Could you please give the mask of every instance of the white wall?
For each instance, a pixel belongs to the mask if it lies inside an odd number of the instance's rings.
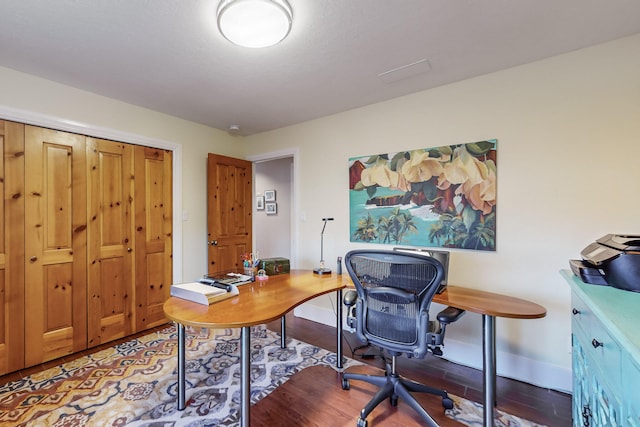
[[[302,243],[293,256],[298,267],[313,268],[318,257],[318,226],[323,216],[336,217],[325,232],[325,259],[331,260],[351,249],[367,245],[349,242],[348,157],[460,143],[498,138],[498,190],[497,251],[493,252],[453,251],[450,266],[450,283],[524,298],[546,306],[548,313],[544,319],[522,320],[497,319],[498,373],[564,391],[571,388],[570,341],[570,291],[558,273],[589,243],[607,233],[640,233],[637,216],[640,209],[640,54],[640,34],[620,40],[476,78],[247,138],[252,153],[299,149],[299,198],[296,219]],[[481,316],[468,313],[459,323],[449,329],[445,356],[473,366],[480,366]],[[333,307],[328,296],[314,300],[306,309],[313,317],[331,319]]]
[[[254,239],[254,252],[259,250],[259,256],[263,258],[282,257],[291,258],[291,225],[292,195],[292,156],[269,161],[254,163],[254,182],[255,194],[263,196],[266,190],[276,190],[277,215],[267,215],[266,210],[254,211],[253,229]]]
[[[174,170],[179,172],[175,179],[179,188],[173,193],[180,211],[174,212],[178,226],[174,228],[174,264],[177,274],[176,280],[188,280],[198,277],[207,272],[206,179],[207,152],[243,158],[245,143],[225,132],[59,84],[9,69],[0,67],[0,117],[41,125],[146,145],[177,146],[179,154]],[[183,211],[187,219],[183,222]]]

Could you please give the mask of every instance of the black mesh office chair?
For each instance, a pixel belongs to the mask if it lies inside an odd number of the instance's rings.
[[[342,379],[342,389],[350,389],[349,380],[361,380],[382,387],[361,412],[356,426],[367,427],[366,418],[376,406],[388,397],[392,406],[396,406],[400,397],[410,406],[431,426],[438,425],[409,392],[424,392],[441,396],[444,409],[453,409],[453,402],[444,391],[402,378],[396,371],[396,357],[402,355],[423,359],[429,351],[440,356],[446,325],[459,319],[465,311],[449,307],[439,313],[434,320],[430,318],[429,307],[444,273],[443,267],[436,259],[423,255],[381,250],[354,250],[345,255],[346,268],[357,290],[345,293],[344,302],[348,308],[347,323],[354,328],[360,341],[379,347],[391,356],[391,362],[386,364],[386,376],[379,376],[344,373]]]

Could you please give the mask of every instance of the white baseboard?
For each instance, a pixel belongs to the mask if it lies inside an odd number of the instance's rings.
[[[502,352],[497,350],[497,375],[525,382],[540,387],[571,393],[572,387],[572,374],[571,370],[514,354]],[[444,358],[452,362],[477,369],[482,369],[482,347],[453,339],[447,339],[443,348]],[[303,304],[294,310],[294,315],[326,325],[335,327],[336,313],[330,309],[311,304]],[[343,329],[348,330],[344,321],[347,311],[343,309]]]

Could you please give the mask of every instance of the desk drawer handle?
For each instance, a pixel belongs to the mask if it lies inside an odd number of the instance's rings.
[[[590,419],[592,416],[592,412],[590,409],[589,405],[584,405],[583,408],[582,414],[583,420],[583,427],[589,427],[590,423]]]
[[[594,338],[592,341],[592,345],[594,348],[603,347],[603,343],[598,341]]]

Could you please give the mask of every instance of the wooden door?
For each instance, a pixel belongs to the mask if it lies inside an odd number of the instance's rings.
[[[208,274],[212,275],[230,271],[242,271],[241,254],[251,252],[252,238],[252,163],[244,160],[212,154],[208,154],[207,202],[208,242]]]
[[[135,330],[134,305],[134,218],[133,203],[134,180],[133,145],[123,143],[91,138],[87,138],[88,222],[87,236],[88,276],[88,348],[129,335]]]
[[[66,355],[86,348],[87,338],[86,259],[86,169],[85,136],[29,126],[25,126],[25,200],[26,206],[25,229],[25,328],[26,332],[25,363],[29,366]]]
[[[0,165],[0,213],[0,375],[20,369],[24,366],[24,284],[25,280],[24,253],[25,248],[24,235],[25,204],[24,197],[24,125],[0,120],[0,151],[4,155]]]
[[[135,278],[136,332],[168,322],[161,307],[169,296],[172,280],[172,152],[164,150],[139,146],[135,146]]]

